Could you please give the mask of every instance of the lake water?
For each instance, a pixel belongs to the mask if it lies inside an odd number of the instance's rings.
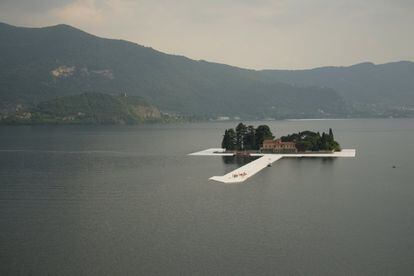
[[[192,152],[219,145],[224,128],[234,127],[236,123],[204,123],[198,124],[102,127],[69,126],[35,127],[0,127],[0,275],[293,275],[414,275],[414,119],[367,120],[285,121],[267,122],[277,136],[306,129],[324,131],[332,126],[336,138],[344,148],[357,148],[357,157],[332,160],[312,159],[282,159],[244,183],[229,185],[208,181],[209,176],[226,174],[240,165],[218,157],[186,156]]]

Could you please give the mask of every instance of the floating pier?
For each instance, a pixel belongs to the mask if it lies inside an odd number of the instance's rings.
[[[228,184],[233,183],[238,183],[243,182],[265,168],[269,166],[273,163],[282,158],[325,158],[348,157],[356,157],[356,149],[343,149],[342,151],[329,153],[308,153],[286,154],[274,154],[254,153],[249,156],[258,156],[261,157],[225,175],[221,176],[214,176],[209,179],[212,180]],[[212,148],[189,154],[193,156],[234,156],[234,153],[225,152],[225,149],[217,148]]]

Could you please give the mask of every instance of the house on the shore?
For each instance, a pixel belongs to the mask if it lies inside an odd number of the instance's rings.
[[[261,152],[266,153],[297,153],[296,143],[292,142],[283,142],[279,139],[273,140],[274,139],[270,139],[268,140],[264,140],[262,145]]]

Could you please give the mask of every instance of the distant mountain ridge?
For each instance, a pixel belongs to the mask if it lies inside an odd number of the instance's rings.
[[[13,112],[18,104],[25,106],[33,106],[40,102],[65,96],[86,93],[126,94],[140,97],[163,112],[203,118],[214,118],[220,116],[239,117],[247,119],[280,118],[341,117],[353,116],[353,109],[359,98],[354,96],[361,92],[360,84],[348,93],[347,86],[340,86],[333,80],[319,80],[316,73],[327,69],[328,73],[320,74],[321,78],[329,77],[330,67],[305,71],[289,71],[271,70],[261,71],[249,70],[221,64],[192,60],[185,57],[165,54],[153,49],[122,40],[100,38],[67,25],[59,25],[41,28],[23,28],[0,23],[0,113]],[[404,90],[402,96],[412,97],[410,93]],[[335,73],[334,78],[341,78],[340,73]],[[369,95],[364,104],[373,96]],[[335,72],[344,70],[335,68]]]
[[[125,41],[99,38],[66,25],[42,28],[22,28],[1,24],[0,30],[0,96],[3,110],[12,109],[17,103],[32,104],[58,97],[88,92],[121,93],[141,97],[164,112],[207,118],[213,118],[217,116],[237,116],[247,118],[260,118],[271,117],[275,118],[296,117],[341,116],[347,113],[343,100],[334,90],[326,88],[301,88],[277,82],[269,82],[259,79],[255,71],[247,70],[225,65],[193,60],[184,57],[169,55]]]
[[[304,70],[265,70],[260,73],[268,80],[281,81],[300,86],[326,86],[334,89],[345,99],[349,102],[372,104],[407,105],[414,105],[414,63],[409,61],[401,61],[377,65],[367,62],[358,64],[347,67],[326,67]]]

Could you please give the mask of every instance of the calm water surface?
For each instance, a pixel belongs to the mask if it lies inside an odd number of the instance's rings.
[[[120,127],[0,127],[0,275],[413,275],[414,268],[414,119],[394,120],[293,121],[267,122],[277,136],[306,129],[323,131],[332,126],[337,139],[344,148],[357,148],[357,158],[332,160],[310,159],[283,159],[242,184],[230,185],[207,181],[210,176],[224,174],[239,166],[220,157],[189,157],[188,153],[219,145],[224,128],[234,127],[235,123],[214,123]]]

